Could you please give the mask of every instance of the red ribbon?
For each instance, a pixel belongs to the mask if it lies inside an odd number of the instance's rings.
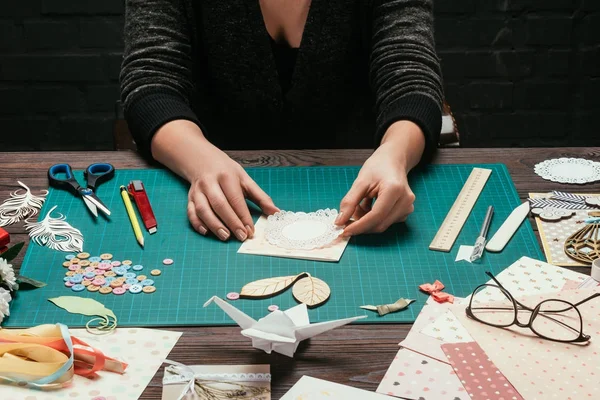
[[[441,303],[447,302],[452,303],[454,302],[454,296],[450,294],[441,291],[446,287],[437,279],[433,284],[427,283],[420,285],[419,288],[422,291],[430,294],[436,302]]]

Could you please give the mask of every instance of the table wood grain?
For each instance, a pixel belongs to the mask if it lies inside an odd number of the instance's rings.
[[[278,399],[303,375],[307,374],[315,377],[374,391],[385,373],[398,349],[398,344],[410,330],[411,324],[381,324],[377,325],[344,326],[302,343],[293,359],[274,353],[269,355],[251,347],[249,339],[240,336],[238,327],[179,327],[171,329],[185,333],[170,354],[169,359],[189,364],[271,364],[273,399]],[[441,149],[433,162],[445,164],[480,163],[493,163],[500,162],[506,164],[520,196],[524,200],[529,192],[548,192],[552,190],[574,191],[586,193],[600,192],[600,183],[584,185],[563,185],[544,180],[533,172],[534,165],[548,158],[565,157],[580,157],[600,161],[600,148],[497,148],[493,149]],[[16,180],[21,180],[36,191],[47,187],[47,168],[56,162],[69,162],[75,169],[83,169],[93,162],[110,162],[118,169],[138,169],[152,167],[132,151],[117,152],[88,152],[0,153],[0,163],[2,170],[0,177],[0,200],[7,198],[10,192],[17,189]],[[284,151],[229,151],[229,155],[245,167],[280,166],[361,165],[372,152],[368,150],[288,150]],[[144,392],[142,399],[161,399],[162,368]],[[29,241],[21,223],[6,228],[11,234],[13,243],[20,241]],[[576,268],[575,270],[589,274],[589,268]],[[24,250],[14,264],[18,266],[22,260]]]

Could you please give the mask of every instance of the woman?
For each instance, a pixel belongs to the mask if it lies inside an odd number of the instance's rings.
[[[255,228],[245,200],[250,199],[268,215],[278,210],[271,199],[222,149],[340,148],[376,146],[376,150],[365,163],[348,193],[341,202],[337,224],[344,225],[353,216],[356,221],[344,230],[346,235],[385,231],[393,223],[404,220],[413,210],[414,195],[407,182],[407,174],[421,159],[435,151],[441,124],[442,85],[439,63],[434,47],[432,27],[432,0],[127,0],[125,31],[125,52],[121,75],[121,83],[126,119],[141,151],[163,164],[190,182],[188,216],[193,227],[204,236],[209,230],[222,240],[228,240],[232,234],[241,241],[252,235]]]

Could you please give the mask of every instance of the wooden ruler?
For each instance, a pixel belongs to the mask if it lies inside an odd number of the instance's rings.
[[[442,251],[447,252],[451,249],[475,204],[488,179],[491,174],[492,170],[480,168],[474,168],[468,178],[434,238],[429,247],[430,250]]]

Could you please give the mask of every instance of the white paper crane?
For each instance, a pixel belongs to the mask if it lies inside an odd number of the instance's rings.
[[[252,346],[269,354],[274,351],[292,358],[300,341],[310,338],[319,334],[350,323],[367,316],[360,316],[312,324],[309,320],[308,311],[306,304],[300,304],[283,312],[279,310],[274,311],[257,321],[247,315],[232,305],[216,296],[214,296],[204,304],[204,308],[214,302],[234,320],[242,329],[241,334],[252,339]]]

